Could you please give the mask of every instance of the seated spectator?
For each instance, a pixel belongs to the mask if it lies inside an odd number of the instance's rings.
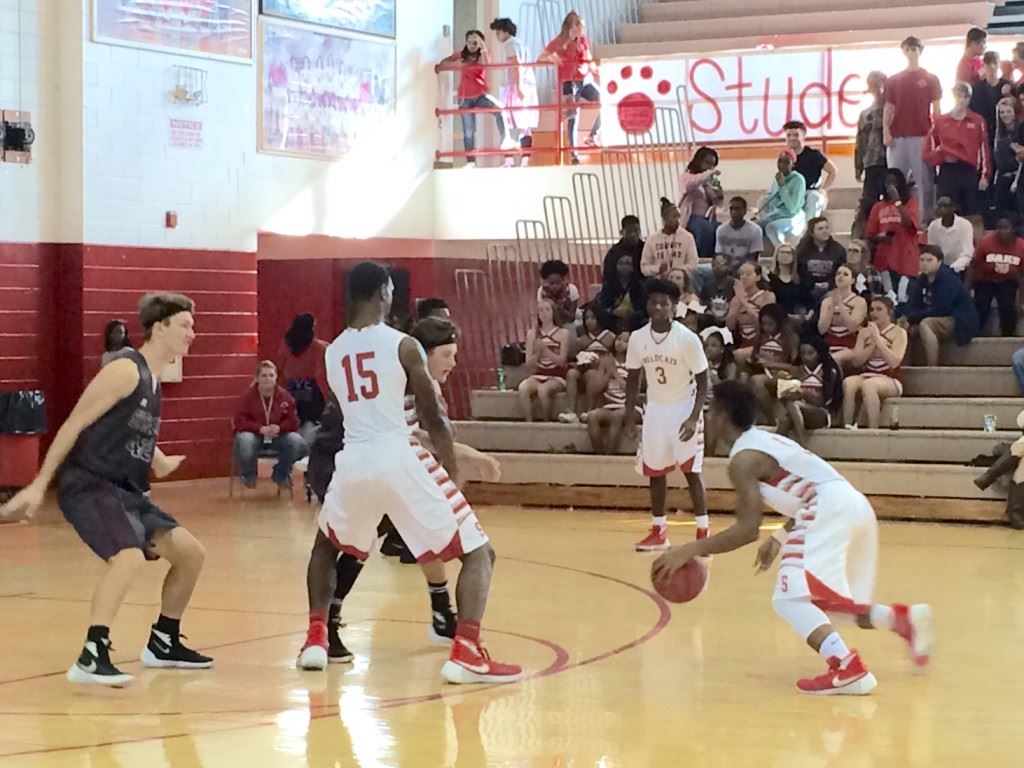
[[[747,209],[747,200],[738,196],[731,198],[729,206],[730,220],[718,226],[715,237],[716,239],[714,253],[726,256],[734,272],[744,261],[758,261],[764,249],[762,229],[756,224],[746,219]]]
[[[802,325],[811,313],[811,299],[806,286],[801,281],[800,276],[796,269],[795,247],[788,242],[777,247],[774,255],[775,265],[768,278],[769,290],[776,296],[776,302],[794,322]]]
[[[883,196],[885,175],[887,165],[883,126],[884,120],[884,95],[886,75],[878,71],[871,71],[866,78],[867,90],[874,98],[873,104],[860,113],[855,140],[854,164],[856,181],[863,182],[861,198],[854,230],[858,234],[862,233],[872,207]]]
[[[620,228],[620,238],[609,250],[604,259],[602,270],[602,275],[612,274],[621,255],[630,255],[634,260],[634,271],[639,277],[642,252],[645,244],[641,237],[641,225],[638,217],[632,214],[622,217]]]
[[[724,255],[719,254],[715,256],[712,263],[713,281],[703,287],[699,294],[700,301],[707,309],[708,319],[711,324],[726,327],[729,308],[733,298],[735,279],[728,260]]]
[[[459,74],[459,83],[457,89],[460,110],[487,108],[500,109],[502,105],[488,90],[486,66],[489,62],[483,33],[477,30],[469,30],[465,36],[465,45],[461,51],[457,51],[439,62],[435,68],[435,72],[445,70],[457,70]],[[467,154],[466,168],[476,167],[476,159],[473,153],[475,149],[476,112],[462,112],[461,119],[464,148]],[[503,145],[506,140],[505,124],[500,111],[495,111],[493,116]]]
[[[233,420],[234,438],[234,460],[245,488],[255,488],[257,480],[257,461],[260,450],[273,450],[277,456],[277,462],[272,472],[273,481],[281,488],[290,489],[292,485],[292,468],[294,463],[307,455],[309,447],[298,431],[299,425],[296,402],[289,393],[277,384],[277,368],[272,361],[262,361],[258,367],[256,380],[239,399]]]
[[[900,305],[906,301],[908,285],[918,275],[918,233],[920,229],[920,209],[918,200],[913,190],[914,185],[908,182],[902,171],[892,167],[886,174],[886,198],[872,207],[864,237],[874,246],[874,265],[882,277],[886,292],[894,292]]]
[[[119,352],[124,349],[129,349],[133,348],[128,335],[127,327],[125,321],[118,319],[109,321],[104,330],[104,351],[101,357],[101,368],[117,357]]]
[[[847,245],[847,265],[851,270],[854,276],[854,291],[868,299],[886,294],[879,272],[872,266],[870,248],[866,242],[855,238]]]
[[[575,284],[568,282],[569,268],[565,263],[556,259],[544,262],[540,268],[540,275],[542,283],[537,292],[537,301],[548,300],[553,304],[555,311],[555,325],[564,326],[569,325],[575,322],[580,295],[579,289]]]
[[[951,112],[940,116],[934,122],[930,136],[924,147],[924,157],[930,165],[938,168],[936,191],[938,197],[949,197],[959,211],[969,218],[980,223],[979,192],[987,190],[991,177],[991,152],[985,119],[969,110],[971,86],[959,81],[952,88],[955,104]]]
[[[595,453],[601,455],[609,455],[617,453],[620,449],[626,401],[626,381],[628,373],[625,364],[630,333],[621,333],[615,338],[613,355],[607,355],[602,358],[598,371],[599,377],[594,391],[603,398],[603,403],[587,414],[587,427],[592,447]]]
[[[967,272],[967,286],[973,288],[980,332],[984,332],[990,313],[993,300],[997,303],[1002,337],[1014,336],[1016,331],[1021,282],[1024,275],[1022,264],[1024,260],[1024,239],[1018,236],[1013,220],[1006,214],[997,219],[995,232],[983,236],[978,244]]]
[[[850,363],[859,330],[863,326],[868,313],[868,308],[866,300],[854,292],[854,276],[850,267],[844,264],[837,271],[835,281],[837,287],[824,298],[819,314],[818,330],[824,337],[832,356],[839,365],[845,367]]]
[[[647,322],[646,307],[646,300],[641,276],[638,269],[639,260],[631,253],[620,251],[613,262],[607,256],[604,263],[602,287],[595,301],[597,314],[601,327],[614,333],[627,332],[640,328]]]
[[[681,198],[678,205],[681,221],[686,222],[686,228],[694,237],[699,257],[710,258],[715,252],[715,237],[717,222],[714,218],[715,207],[720,204],[723,196],[719,180],[720,171],[716,170],[720,160],[717,152],[709,147],[703,146],[697,149],[679,180]]]
[[[749,360],[760,327],[759,316],[763,306],[776,303],[776,297],[768,288],[760,265],[749,262],[740,265],[738,278],[734,283],[734,293],[727,316],[727,326],[736,340],[736,358],[743,362]]]
[[[862,402],[869,429],[879,429],[882,403],[886,398],[901,396],[900,369],[907,351],[908,339],[906,330],[895,323],[895,310],[892,301],[886,297],[875,297],[870,301],[870,322],[859,331],[850,366],[858,373],[846,377],[843,383],[844,391],[844,424],[849,428],[857,428],[859,416],[857,409],[859,397]]]
[[[526,343],[526,365],[531,374],[519,384],[518,393],[524,419],[529,422],[534,421],[534,399],[539,403],[541,420],[550,421],[556,420],[554,412],[555,396],[565,390],[569,347],[569,330],[554,323],[555,311],[553,302],[548,299],[538,300],[534,326],[528,331]]]
[[[1024,346],[1014,352],[1011,359],[1012,368],[1021,394],[1024,395]]]
[[[277,370],[285,388],[295,401],[300,424],[299,431],[308,446],[313,443],[321,415],[331,391],[327,381],[325,361],[327,342],[316,338],[316,329],[313,315],[305,313],[295,317],[277,353]]]
[[[796,361],[799,350],[799,337],[795,330],[789,317],[778,304],[770,304],[762,307],[759,318],[759,334],[755,340],[752,353],[745,366],[763,414],[770,423],[773,418],[773,409],[768,387],[779,371],[787,371]]]
[[[714,385],[727,380],[735,380],[738,375],[738,369],[733,356],[733,337],[728,329],[715,326],[711,326],[701,331],[700,335],[704,343],[705,354],[708,361],[708,378],[709,394],[704,407],[705,417],[710,406],[711,395]],[[708,455],[714,454],[717,447],[717,437],[710,428],[710,423],[705,418],[705,450]]]
[[[807,448],[810,430],[832,427],[840,422],[843,404],[843,375],[839,365],[833,358],[826,343],[819,336],[808,336],[801,341],[799,352],[801,365],[792,370],[793,379],[776,379],[774,415],[778,434],[793,438],[802,446]]]
[[[767,196],[760,201],[755,220],[761,227],[773,247],[777,247],[789,239],[799,238],[805,230],[807,219],[804,208],[806,200],[806,183],[803,176],[794,170],[795,154],[792,150],[786,149],[779,154],[777,163],[778,171],[773,179]]]
[[[666,277],[680,289],[680,299],[677,303],[675,319],[687,324],[687,319],[693,317],[695,318],[703,314],[706,308],[700,301],[699,297],[693,292],[690,278],[686,271],[680,268],[672,268]]]
[[[570,345],[570,363],[566,378],[566,388],[569,410],[559,415],[558,420],[563,423],[579,423],[581,415],[590,411],[598,393],[598,371],[600,360],[611,352],[616,334],[608,330],[602,330],[599,324],[595,306],[587,303],[583,308],[582,323]]]
[[[1019,118],[1019,105],[1016,97],[1011,96],[1000,99],[996,107],[996,125],[994,137],[993,162],[995,167],[994,176],[994,191],[992,201],[996,216],[1008,213],[1019,215],[1021,208],[1020,196],[1024,189],[1020,183],[1021,162],[1024,157],[1024,126]]]
[[[563,20],[559,35],[548,43],[538,61],[550,61],[556,64],[562,100],[571,105],[585,101],[597,104],[600,100],[600,92],[597,86],[598,66],[592,55],[589,41],[585,33],[585,23],[579,13],[574,10],[568,13]],[[568,145],[572,149],[578,146],[576,130],[581,112],[578,107],[570,108],[565,115],[567,119]],[[595,110],[596,116],[585,145],[596,146],[601,125],[600,110]],[[579,164],[578,153],[572,152],[572,164]]]
[[[834,184],[838,172],[834,163],[818,150],[806,145],[807,126],[801,121],[791,120],[783,125],[787,146],[796,154],[794,170],[804,178],[806,190],[804,210],[808,220],[820,217],[827,207],[828,195]]]
[[[835,287],[835,273],[838,268],[846,263],[847,258],[846,249],[833,238],[829,221],[824,217],[818,217],[808,221],[807,231],[796,248],[797,267],[801,284],[805,285],[815,306],[827,293]]]
[[[962,280],[943,262],[942,254],[936,246],[926,245],[920,247],[920,264],[921,274],[911,283],[908,302],[899,310],[901,326],[907,329],[911,337],[918,337],[924,349],[927,365],[933,367],[939,365],[939,350],[941,342],[955,338],[957,345],[967,345],[978,332],[978,316],[970,295]]]
[[[944,263],[956,272],[961,274],[967,268],[974,252],[974,226],[965,218],[957,215],[953,200],[948,196],[940,196],[936,202],[936,218],[928,225],[927,234],[928,244],[937,246],[943,254]]]
[[[695,241],[690,232],[680,226],[680,214],[678,208],[664,196],[661,200],[661,217],[664,225],[661,230],[651,234],[645,242],[641,259],[641,272],[644,277],[656,276],[665,277],[671,268],[683,268],[692,278],[698,265],[698,255]]]

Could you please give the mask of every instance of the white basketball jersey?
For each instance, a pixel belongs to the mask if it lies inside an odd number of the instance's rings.
[[[730,452],[730,459],[745,450],[754,450],[768,455],[779,464],[780,470],[770,481],[759,483],[763,499],[772,509],[788,517],[793,517],[812,500],[820,484],[840,481],[847,484],[846,479],[824,460],[792,440],[757,428],[753,427],[742,434],[735,442]]]
[[[392,439],[396,437],[407,438],[411,431],[405,412],[405,396],[407,377],[399,358],[399,346],[406,335],[383,324],[357,329],[346,329],[326,350],[326,367],[328,382],[340,405],[344,418],[345,444]]]
[[[644,369],[647,382],[647,397],[649,402],[668,404],[676,404],[694,397],[696,393],[695,376],[709,368],[700,337],[678,322],[673,322],[669,331],[664,333],[654,332],[650,323],[630,335],[625,364],[628,370]]]

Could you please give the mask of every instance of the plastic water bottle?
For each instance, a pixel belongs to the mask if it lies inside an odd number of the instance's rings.
[[[499,366],[497,370],[497,390],[500,392],[506,392],[506,375],[503,366]]]

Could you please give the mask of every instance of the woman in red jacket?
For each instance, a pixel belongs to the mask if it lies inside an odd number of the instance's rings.
[[[261,451],[273,451],[277,456],[277,463],[272,472],[273,481],[282,488],[291,488],[292,466],[308,454],[307,444],[298,431],[299,425],[296,402],[288,392],[277,385],[277,368],[272,361],[262,361],[258,366],[256,380],[239,399],[233,421],[235,466],[246,488],[255,488],[257,477],[257,459]]]
[[[312,442],[323,410],[330,393],[326,375],[325,356],[328,343],[316,338],[315,321],[313,315],[305,313],[296,316],[284,337],[283,343],[277,354],[277,370],[285,387],[296,403],[300,426],[299,430],[308,445]]]

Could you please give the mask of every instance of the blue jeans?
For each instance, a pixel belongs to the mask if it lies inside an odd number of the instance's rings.
[[[460,115],[462,126],[464,148],[467,153],[472,153],[476,146],[475,141],[476,117],[475,113],[464,114]],[[501,104],[488,93],[472,99],[464,99],[459,102],[460,109],[484,108],[491,107],[501,108]],[[501,140],[504,141],[506,134],[504,120],[501,113],[497,111],[494,115]],[[467,161],[475,161],[471,154],[467,157]]]
[[[562,95],[569,98],[564,101],[570,103],[584,101],[600,103],[600,91],[591,83],[585,83],[581,81],[566,81],[562,83]],[[568,136],[570,147],[575,147],[577,143],[576,138],[576,127],[580,114],[580,108],[576,108],[567,112],[568,120],[567,119]],[[599,110],[598,115],[591,129],[589,136],[592,140],[600,130],[601,119]]]
[[[257,474],[257,461],[261,453],[271,453],[276,456],[277,462],[272,472],[272,479],[279,485],[284,485],[289,481],[293,465],[309,453],[306,443],[298,432],[281,433],[269,443],[265,443],[262,435],[249,432],[240,432],[235,434],[234,447],[235,464],[242,477],[244,484],[251,487],[255,485]]]
[[[1017,380],[1021,393],[1024,394],[1024,346],[1014,352],[1011,359],[1013,371]]]
[[[685,228],[693,235],[696,243],[698,254],[701,258],[710,258],[715,255],[716,237],[718,222],[703,216],[691,215]]]

